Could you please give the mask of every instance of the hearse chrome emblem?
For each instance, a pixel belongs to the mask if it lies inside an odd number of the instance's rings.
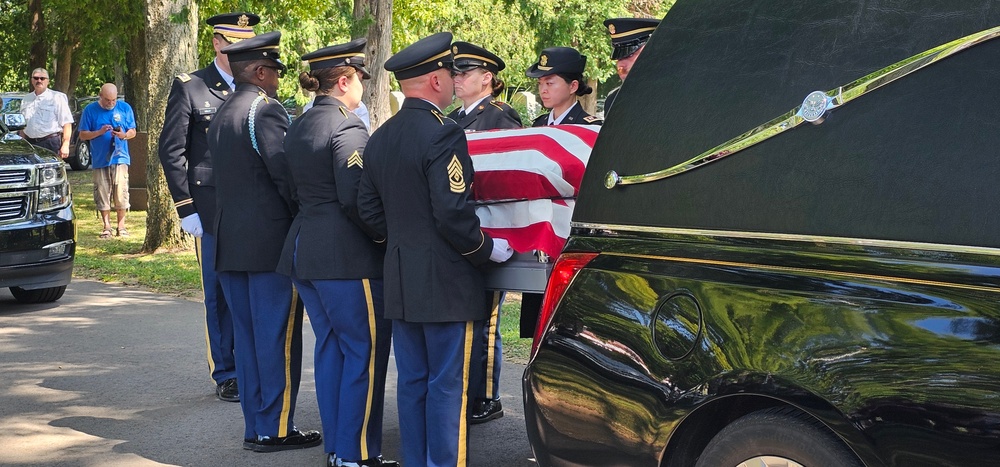
[[[1000,25],[955,40],[913,56],[874,72],[843,86],[827,91],[814,91],[807,95],[800,106],[770,121],[684,162],[656,172],[636,175],[620,175],[613,169],[606,174],[604,184],[608,190],[618,186],[644,183],[664,179],[690,171],[725,158],[756,144],[796,127],[805,122],[820,124],[830,112],[859,97],[930,65],[978,44],[1000,36]]]
[[[815,91],[806,96],[799,109],[798,115],[807,122],[818,124],[822,122],[833,101],[824,91]]]

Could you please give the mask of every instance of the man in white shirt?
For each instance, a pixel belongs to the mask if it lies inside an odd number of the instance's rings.
[[[68,104],[68,98],[64,93],[48,89],[49,83],[49,74],[44,68],[37,68],[32,71],[30,80],[33,91],[24,97],[21,104],[21,112],[26,120],[26,127],[21,131],[21,135],[27,139],[29,143],[52,150],[65,160],[69,154],[69,146],[72,134],[72,124],[74,120]]]

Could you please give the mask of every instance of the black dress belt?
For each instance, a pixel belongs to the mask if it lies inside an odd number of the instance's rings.
[[[30,143],[34,144],[42,141],[45,140],[57,137],[61,137],[62,133],[63,132],[57,132],[44,136],[40,138],[34,138],[26,137],[26,140]]]

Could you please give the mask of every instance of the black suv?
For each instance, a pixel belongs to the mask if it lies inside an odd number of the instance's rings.
[[[575,210],[570,239],[553,267],[523,383],[527,431],[539,465],[648,466],[974,466],[1000,463],[1000,110],[1000,6],[989,0],[830,0],[816,3],[778,0],[679,0],[654,32],[607,116],[589,162]]]
[[[21,114],[0,114],[0,287],[9,287],[16,300],[25,303],[51,302],[60,299],[71,279],[76,243],[76,227],[69,183],[63,161],[50,151],[30,145],[16,134],[25,124]]]

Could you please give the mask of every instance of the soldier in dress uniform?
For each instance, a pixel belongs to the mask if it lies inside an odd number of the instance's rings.
[[[496,75],[505,68],[505,62],[493,53],[481,47],[465,42],[456,42],[451,46],[454,56],[453,73],[455,84],[455,96],[462,100],[462,106],[448,115],[467,131],[522,128],[520,116],[512,107],[495,99],[504,91],[504,83]],[[470,408],[470,424],[483,423],[503,416],[503,409],[498,390],[502,360],[502,344],[499,323],[499,315],[505,295],[503,291],[487,291],[485,299],[490,318],[475,321],[474,332],[478,337],[473,347],[469,392]]]
[[[357,187],[363,170],[365,149],[369,136],[366,126],[353,112],[360,104],[363,92],[362,80],[370,76],[364,65],[366,39],[362,38],[347,43],[326,47],[302,56],[311,71],[301,73],[299,80],[304,90],[317,93],[313,107],[292,123],[284,140],[290,171],[299,209],[287,235],[277,271],[291,277],[305,304],[316,336],[315,359],[316,390],[324,434],[327,467],[398,466],[396,462],[381,460],[382,420],[385,382],[391,335],[391,322],[384,318],[382,275],[385,239],[361,221],[357,212]]]
[[[505,67],[505,62],[494,54],[483,48],[467,42],[456,42],[451,46],[454,57],[454,67],[455,95],[463,102],[462,107],[451,112],[448,117],[456,121],[465,131],[523,128],[519,113],[509,105],[497,99],[505,88],[504,82],[497,76]]]
[[[609,33],[613,50],[611,59],[616,62],[616,72],[623,83],[626,78],[648,39],[660,22],[660,20],[651,18],[611,18],[603,22]],[[610,109],[621,87],[621,85],[611,91],[606,97],[604,107],[604,115],[607,116]]]
[[[206,22],[214,27],[212,41],[216,55],[212,64],[191,73],[182,73],[175,78],[168,97],[163,128],[159,141],[159,157],[183,230],[194,236],[197,256],[201,272],[206,314],[206,329],[210,375],[216,383],[216,396],[223,401],[239,402],[239,395],[235,365],[232,316],[223,296],[214,267],[215,257],[215,242],[214,219],[216,194],[212,172],[213,167],[207,143],[209,124],[223,102],[228,98],[235,88],[228,58],[220,49],[230,44],[254,36],[253,26],[259,22],[259,17],[251,13],[230,13],[212,16]]]
[[[221,107],[209,127],[208,142],[213,161],[217,199],[215,226],[217,241],[215,266],[228,304],[233,314],[237,371],[241,389],[241,405],[245,421],[244,447],[261,453],[315,446],[321,443],[321,435],[315,431],[298,431],[292,422],[301,372],[301,340],[302,308],[288,276],[275,272],[288,229],[298,208],[293,196],[283,141],[290,119],[276,97],[279,80],[287,68],[279,59],[278,47],[281,33],[270,32],[226,46],[221,52],[228,56],[236,83],[236,90]]]
[[[473,169],[464,132],[455,122],[441,114],[440,109],[450,104],[453,96],[451,33],[443,32],[421,39],[390,58],[383,67],[394,73],[405,99],[398,113],[373,133],[367,145],[358,199],[360,217],[388,240],[383,272],[386,317],[393,320],[393,342],[398,373],[397,395],[404,466],[465,466],[468,462],[467,399],[468,375],[473,334],[473,321],[486,318],[484,278],[478,267],[492,260],[502,262],[513,253],[505,240],[488,237],[482,230],[470,201]]]
[[[576,49],[568,47],[553,47],[544,49],[539,56],[539,60],[526,71],[527,77],[538,78],[538,92],[543,105],[550,113],[542,115],[534,120],[533,127],[563,124],[590,124],[599,125],[603,123],[601,119],[585,112],[576,97],[592,93],[593,89],[588,85],[583,75],[586,64],[586,56],[581,55]]]

